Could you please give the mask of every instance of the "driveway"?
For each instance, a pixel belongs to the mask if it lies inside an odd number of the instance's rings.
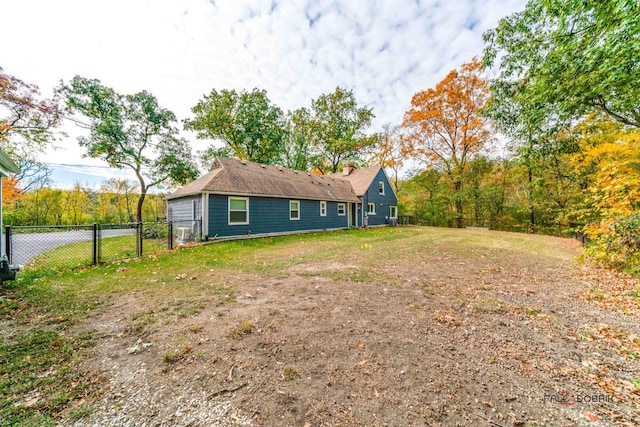
[[[73,243],[86,241],[91,242],[93,238],[93,229],[83,229],[70,231],[56,232],[28,233],[13,233],[11,244],[11,264],[16,265],[25,265],[32,259],[38,255],[49,251],[58,247]],[[103,238],[130,235],[136,235],[136,228],[128,229],[106,229],[100,231]],[[92,250],[90,244],[87,245],[87,259],[91,259],[92,255]]]

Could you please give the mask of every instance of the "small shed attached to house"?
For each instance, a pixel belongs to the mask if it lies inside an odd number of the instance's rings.
[[[207,174],[179,189],[167,197],[168,219],[173,222],[174,228],[193,235],[200,233],[203,239],[249,235],[258,236],[313,231],[341,229],[362,225],[355,213],[362,210],[362,201],[355,193],[350,182],[336,177],[316,175],[305,172],[222,157],[218,157]]]

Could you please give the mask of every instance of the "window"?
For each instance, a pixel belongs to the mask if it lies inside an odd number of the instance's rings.
[[[384,183],[383,181],[379,181],[379,193],[380,195],[384,195],[385,194],[385,190]]]
[[[290,201],[290,220],[299,220],[300,218],[300,202],[298,201]]]
[[[344,203],[341,203],[337,204],[337,212],[338,216],[345,216],[346,212],[346,207]]]
[[[248,205],[249,203],[248,198],[228,197],[228,225],[240,225],[249,223],[249,212]]]
[[[327,202],[325,201],[320,201],[320,216],[326,216],[327,212]]]
[[[376,215],[376,207],[375,203],[368,203],[367,210],[367,214],[370,215]]]
[[[397,206],[390,206],[389,211],[389,218],[397,218]]]

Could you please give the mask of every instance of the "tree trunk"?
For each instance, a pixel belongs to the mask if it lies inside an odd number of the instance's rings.
[[[142,187],[142,191],[138,199],[138,201],[136,211],[136,222],[140,223],[141,221],[142,223],[143,204],[146,196],[146,188]]]
[[[529,200],[529,218],[530,222],[529,226],[529,230],[532,234],[535,230],[535,224],[536,226],[535,215],[534,203],[533,192],[533,174],[532,169],[530,163],[528,165],[528,188],[529,192],[528,196]]]
[[[456,180],[454,183],[455,194],[454,195],[455,199],[456,219],[456,228],[463,228],[463,200],[461,192],[462,188],[462,181]]]

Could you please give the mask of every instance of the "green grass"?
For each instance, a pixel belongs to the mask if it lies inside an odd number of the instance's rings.
[[[82,320],[108,309],[114,300],[124,296],[134,296],[144,302],[139,313],[129,318],[130,334],[143,335],[167,320],[192,317],[209,305],[234,304],[236,282],[248,275],[270,278],[288,274],[285,269],[298,264],[331,263],[353,266],[334,270],[321,268],[317,273],[335,280],[391,284],[394,278],[382,268],[398,259],[405,263],[419,263],[444,254],[483,256],[504,260],[505,251],[529,252],[539,257],[553,259],[569,257],[569,251],[562,251],[556,240],[541,236],[524,236],[510,233],[413,227],[355,230],[220,242],[101,265],[64,270],[56,266],[74,252],[69,248],[58,248],[19,274],[15,282],[8,282],[0,287],[0,321],[7,332],[0,336],[0,426],[19,425],[54,425],[56,418],[65,409],[71,418],[81,417],[91,409],[77,403],[95,387],[86,380],[93,377],[78,370],[78,360],[84,356],[94,337],[91,331],[73,335],[70,330],[82,330]],[[109,238],[103,242],[103,252],[118,258],[125,256],[122,238]],[[504,309],[501,300],[476,301],[476,309],[499,313]],[[145,240],[145,252],[152,250],[152,242]],[[184,355],[180,354],[166,356],[174,361]],[[426,293],[434,292],[428,286],[420,284]],[[164,249],[164,241],[156,247]]]
[[[92,264],[93,260],[93,243],[89,241],[68,244],[39,255],[29,262],[26,268],[33,269],[62,269],[73,268]],[[100,261],[110,261],[136,257],[136,235],[105,238],[102,240]],[[165,240],[151,239],[143,239],[143,253],[146,254],[158,252],[167,249],[167,243]]]
[[[0,344],[0,426],[11,425],[55,425],[54,415],[64,409],[68,402],[81,396],[89,386],[81,374],[72,369],[73,363],[78,357],[78,351],[92,344],[91,335],[86,333],[70,339],[53,330],[42,328],[27,331],[12,342]]]

